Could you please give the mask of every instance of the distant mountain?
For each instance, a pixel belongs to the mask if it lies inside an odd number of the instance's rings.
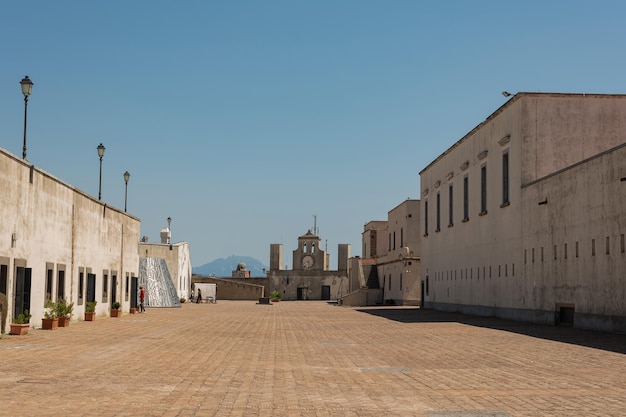
[[[251,273],[251,277],[265,277],[266,275],[263,271],[264,268],[269,269],[256,259],[251,257],[232,255],[225,259],[223,257],[198,267],[192,267],[192,273],[199,275],[214,275],[217,277],[232,277],[232,271],[236,270],[238,264],[242,262],[246,264],[247,268]]]

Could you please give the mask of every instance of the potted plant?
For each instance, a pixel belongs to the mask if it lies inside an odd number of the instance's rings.
[[[44,316],[42,319],[42,329],[47,330],[53,330],[58,328],[58,324],[59,320],[57,314],[57,308],[56,303],[51,300],[48,300],[45,305],[45,309]]]
[[[272,302],[279,302],[282,298],[282,294],[276,290],[274,290],[270,295],[269,297]]]
[[[68,327],[70,323],[73,311],[74,303],[68,303],[66,299],[59,299],[56,306],[57,310],[57,316],[59,319],[59,327]]]
[[[121,315],[121,305],[120,303],[116,301],[117,302],[112,303],[111,310],[111,317],[120,317]]]
[[[96,314],[95,310],[97,303],[97,301],[91,301],[86,303],[84,318],[85,321],[94,321],[95,319]]]
[[[22,335],[27,334],[28,330],[31,327],[29,322],[31,317],[29,310],[25,310],[24,313],[18,315],[17,318],[13,318],[13,322],[11,324],[11,335]]]

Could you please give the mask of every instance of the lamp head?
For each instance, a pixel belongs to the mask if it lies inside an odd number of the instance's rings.
[[[128,182],[130,177],[130,174],[127,170],[123,175],[124,181],[127,182]]]
[[[105,148],[102,143],[100,143],[97,148],[98,155],[101,159],[103,157],[105,152]]]
[[[22,94],[26,97],[30,95],[32,91],[32,86],[34,85],[27,75],[21,80],[20,85],[21,83]]]

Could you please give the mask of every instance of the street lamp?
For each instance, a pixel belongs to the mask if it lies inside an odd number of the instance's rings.
[[[97,148],[100,164],[99,188],[99,192],[98,199],[101,200],[101,192],[102,172],[102,161],[105,151],[105,147],[100,143]]]
[[[24,127],[23,150],[23,159],[26,159],[26,152],[27,146],[26,147],[27,114],[27,110],[28,98],[32,91],[32,86],[34,85],[27,75],[20,81],[22,93],[24,96],[25,107],[24,114]]]
[[[127,195],[128,183],[130,176],[130,174],[127,170],[123,175],[123,176],[125,183],[125,208],[124,210],[126,213],[127,209]]]

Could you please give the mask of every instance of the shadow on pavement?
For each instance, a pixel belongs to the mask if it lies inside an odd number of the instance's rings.
[[[553,326],[520,322],[490,317],[472,316],[459,313],[413,308],[368,307],[355,309],[357,311],[403,323],[421,323],[454,322],[469,325],[511,332],[539,338],[626,354],[626,335],[586,330],[563,326]]]

